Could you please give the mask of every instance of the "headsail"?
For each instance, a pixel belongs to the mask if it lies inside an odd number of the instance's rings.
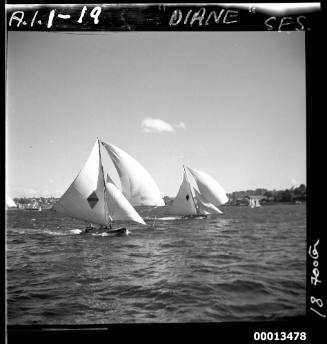
[[[208,201],[195,189],[194,188],[195,196],[195,197],[197,204],[199,214],[203,215],[216,214],[223,214],[223,212],[218,209],[218,208]]]
[[[110,216],[112,220],[127,220],[137,222],[145,225],[146,224],[140,216],[117,187],[113,183],[107,182],[106,185],[106,199],[109,209]]]
[[[164,206],[165,204],[160,193],[158,186],[148,172],[145,170],[143,166],[132,157],[121,149],[113,145],[102,142],[113,162],[118,172],[122,188],[122,192],[129,202],[134,206],[140,206],[144,205],[149,206]]]
[[[190,172],[194,178],[201,194],[204,198],[214,205],[218,205],[225,204],[228,200],[228,199],[224,190],[221,186],[215,179],[204,172],[200,171],[187,167]]]
[[[183,173],[182,182],[180,186],[179,190],[173,202],[167,211],[167,214],[172,215],[196,215],[197,211],[191,191],[191,188],[189,183],[187,179],[185,171]]]
[[[60,199],[54,206],[53,209],[66,215],[101,225],[107,225],[109,221],[107,205],[105,201],[104,192],[105,189],[103,171],[100,156],[99,145],[99,141],[97,140],[86,163],[74,181]]]

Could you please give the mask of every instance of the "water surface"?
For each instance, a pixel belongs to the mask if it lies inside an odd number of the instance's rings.
[[[51,211],[35,211],[11,210],[7,212],[6,246],[7,260],[7,314],[8,324],[94,324],[152,322],[210,322],[271,320],[305,314],[306,262],[306,205],[273,205],[253,209],[246,207],[222,207],[224,214],[205,219],[180,220],[147,220],[153,227],[144,228],[139,225],[128,225],[132,235],[126,236],[104,236],[79,233],[85,226],[80,221],[61,216]]]

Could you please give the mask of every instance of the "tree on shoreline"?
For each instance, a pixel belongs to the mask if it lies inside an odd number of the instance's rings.
[[[296,188],[292,187],[291,189],[279,190],[269,190],[261,188],[258,188],[254,190],[238,191],[233,192],[228,195],[230,204],[236,203],[245,199],[251,196],[255,196],[260,197],[261,200],[265,202],[301,202],[306,201],[306,185],[302,184]]]

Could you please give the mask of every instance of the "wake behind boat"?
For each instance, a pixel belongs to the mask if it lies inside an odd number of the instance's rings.
[[[137,205],[158,206],[164,204],[158,188],[156,184],[145,168],[133,158],[119,148],[101,141],[97,139],[90,154],[88,159],[76,178],[67,190],[54,206],[53,210],[68,216],[86,221],[87,223],[99,225],[108,233],[127,234],[128,230],[124,227],[112,229],[112,223],[119,220],[128,221],[132,221],[143,225],[147,225],[142,218],[134,208],[132,204]],[[118,172],[122,187],[122,191],[119,189],[103,166],[101,146],[104,147],[109,156],[112,160]],[[92,226],[85,232],[91,232],[95,228]]]

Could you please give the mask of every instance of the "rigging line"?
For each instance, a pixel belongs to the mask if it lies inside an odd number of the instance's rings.
[[[190,190],[190,191],[192,198],[197,214],[198,215],[200,215],[197,204],[195,201],[192,191],[191,185],[188,178],[185,167],[185,165],[183,165],[183,167],[187,183],[188,183]]]

